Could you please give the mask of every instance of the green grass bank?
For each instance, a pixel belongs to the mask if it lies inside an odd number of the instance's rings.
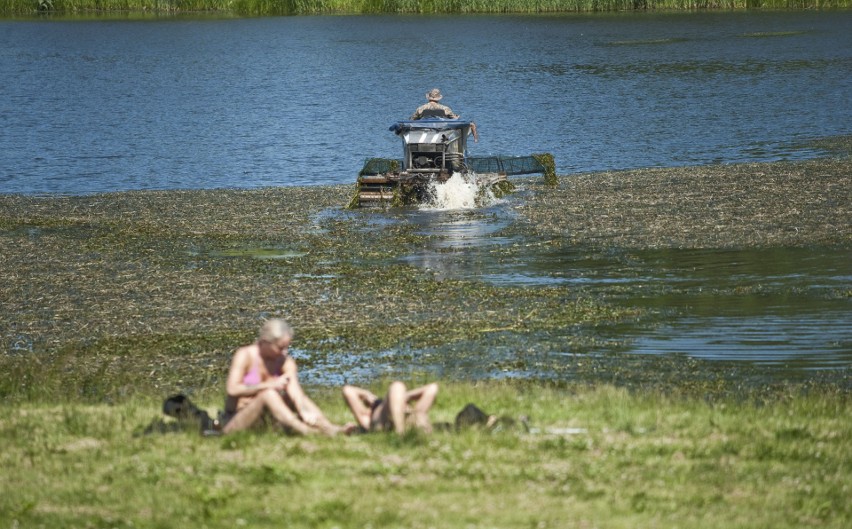
[[[465,402],[474,401],[487,411],[511,416],[528,415],[530,429],[508,428],[494,432],[472,430],[400,437],[382,434],[329,438],[292,438],[267,430],[225,437],[201,437],[194,431],[142,434],[146,426],[157,419],[158,402],[138,400],[115,405],[27,404],[4,409],[0,419],[4,479],[0,481],[0,517],[8,527],[47,528],[343,528],[637,528],[804,528],[846,529],[852,519],[852,450],[849,394],[826,386],[792,387],[709,402],[700,397],[618,389],[608,385],[555,387],[495,382],[484,384],[444,383],[432,415],[436,421],[450,421]],[[335,391],[314,394],[335,421],[347,419],[342,400]]]
[[[216,12],[242,16],[273,15],[365,14],[393,13],[400,14],[465,14],[488,13],[560,13],[647,10],[693,10],[710,9],[729,10],[752,9],[846,9],[850,7],[850,0],[9,0],[0,7],[1,15],[23,15],[41,12],[54,12],[60,14],[70,14],[88,12],[139,12],[162,13]]]

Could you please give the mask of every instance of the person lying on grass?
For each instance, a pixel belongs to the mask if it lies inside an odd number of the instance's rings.
[[[332,436],[343,429],[333,424],[323,415],[318,407],[305,393],[298,381],[296,361],[289,355],[288,349],[293,335],[292,327],[283,319],[270,319],[261,328],[258,339],[255,343],[241,347],[235,352],[229,372],[226,387],[225,421],[222,431],[228,433],[244,430],[260,422],[266,412],[288,432],[299,434],[323,433]]]
[[[403,434],[408,426],[430,433],[432,428],[428,413],[434,402],[438,391],[438,384],[432,383],[409,391],[402,382],[396,381],[391,383],[385,398],[381,399],[368,390],[350,385],[345,385],[342,390],[344,399],[352,412],[359,426],[365,431],[394,431],[398,434]]]

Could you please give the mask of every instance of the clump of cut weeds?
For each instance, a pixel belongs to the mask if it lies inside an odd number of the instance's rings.
[[[549,186],[554,186],[558,185],[558,178],[556,173],[555,160],[552,154],[548,153],[543,153],[541,154],[534,154],[533,156],[539,164],[541,164],[544,168],[544,183]]]

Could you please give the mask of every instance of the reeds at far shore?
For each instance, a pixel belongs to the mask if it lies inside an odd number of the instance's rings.
[[[786,9],[847,9],[852,7],[852,0],[8,0],[0,6],[0,15],[23,15],[40,13],[74,14],[89,12],[111,13],[115,12],[174,13],[209,12],[237,15],[300,15],[335,14],[431,14],[452,13],[465,14],[488,13],[554,13],[650,10],[693,10]]]

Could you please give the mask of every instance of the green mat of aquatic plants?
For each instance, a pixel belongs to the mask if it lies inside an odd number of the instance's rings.
[[[497,343],[509,336],[537,340],[559,331],[565,352],[583,353],[601,345],[596,329],[646,317],[644,309],[618,305],[570,286],[497,286],[483,281],[446,279],[403,258],[429,245],[431,237],[403,218],[391,220],[382,212],[344,210],[353,186],[275,188],[255,190],[149,191],[70,197],[0,196],[1,367],[0,392],[4,399],[101,399],[135,395],[157,395],[167,390],[194,391],[221,387],[232,349],[252,339],[263,319],[280,316],[294,323],[301,364],[306,370],[318,365],[341,381],[348,376],[336,359],[395,350],[418,373],[417,351],[440,347],[444,354],[465,356],[465,343]],[[517,219],[494,236],[510,236],[522,243],[494,246],[493,260],[556,246],[663,248],[713,248],[763,246],[850,246],[852,210],[849,158],[839,157],[807,162],[645,170],[562,177],[556,187],[534,179],[527,182],[514,207]],[[706,379],[707,368],[672,359],[640,359],[649,369],[620,368],[636,359],[565,357],[580,378],[600,376],[611,382],[648,381],[641,373],[674,373],[673,378],[687,377],[685,369]],[[471,218],[492,213],[474,210],[463,214]],[[849,290],[830,293],[837,298],[850,297]]]

